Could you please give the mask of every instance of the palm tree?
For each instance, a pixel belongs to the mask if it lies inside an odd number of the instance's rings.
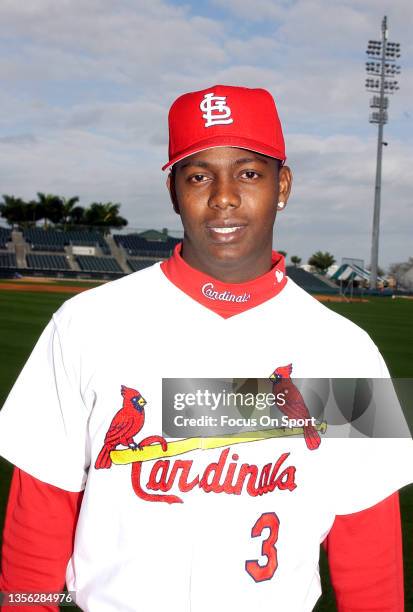
[[[15,223],[18,224],[25,222],[27,219],[28,214],[27,207],[27,203],[22,199],[18,197],[8,195],[4,194],[3,197],[3,201],[0,205],[0,215],[6,220],[9,225],[13,226]]]
[[[85,224],[85,208],[81,206],[76,206],[71,210],[70,219],[72,224],[77,226]]]
[[[27,219],[28,225],[35,226],[36,222],[43,218],[43,208],[34,200],[32,200],[27,203]]]
[[[62,207],[63,229],[66,230],[68,222],[72,220],[73,211],[76,207],[75,206],[79,201],[79,196],[75,196],[70,198],[61,197]]]
[[[329,267],[335,263],[335,259],[333,255],[328,252],[317,251],[308,259],[308,264],[314,267],[319,273],[324,275]]]
[[[91,204],[89,208],[86,209],[85,214],[85,220],[88,225],[105,228],[104,233],[108,233],[111,227],[122,227],[127,225],[127,220],[119,215],[119,209],[122,204],[109,202],[107,203],[95,203],[97,202]]]
[[[296,267],[300,264],[302,260],[299,256],[294,255],[290,257],[292,264]]]
[[[47,229],[47,222],[48,220],[53,223],[58,223],[62,220],[63,214],[63,206],[62,199],[58,196],[51,194],[45,194],[41,192],[37,192],[38,201],[38,205],[42,212],[42,215],[39,217],[44,219],[44,228]]]
[[[285,257],[287,256],[287,252],[286,252],[282,250],[277,250],[278,253]]]

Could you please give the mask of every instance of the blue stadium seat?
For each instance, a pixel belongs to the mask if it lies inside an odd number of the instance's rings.
[[[80,246],[99,246],[104,254],[110,254],[110,249],[103,236],[100,232],[94,230],[88,231],[72,230],[65,233],[67,238],[67,243],[65,244],[70,244]]]
[[[27,264],[29,268],[44,270],[69,270],[70,268],[65,255],[37,254],[31,253],[26,255]]]
[[[66,231],[50,229],[46,230],[37,227],[25,229],[23,233],[25,239],[31,246],[32,250],[41,251],[64,251],[64,247],[68,245],[94,246],[99,246],[105,254],[109,254],[110,250],[104,238],[101,233],[94,230],[89,231],[75,230]]]
[[[157,260],[150,260],[128,259],[127,262],[129,266],[133,272],[138,271],[145,268],[150,266],[157,262]]]
[[[6,247],[6,243],[11,241],[11,230],[6,228],[0,228],[0,249],[5,249]]]
[[[17,267],[16,258],[15,254],[13,253],[0,253],[0,268],[15,268]]]
[[[287,266],[286,269],[287,276],[291,278],[294,282],[309,293],[328,294],[334,294],[339,293],[339,288],[335,289],[312,274],[300,268],[292,266]]]
[[[170,256],[175,246],[181,240],[169,237],[164,241],[151,241],[147,240],[138,234],[128,234],[124,235],[118,234],[113,236],[116,243],[119,247],[121,247],[131,256],[141,256],[162,258],[166,258]]]
[[[45,230],[41,228],[27,228],[23,233],[24,238],[31,246],[32,250],[43,251],[64,251],[65,240],[63,232],[59,232],[51,229],[49,230]]]
[[[89,256],[79,255],[75,257],[79,266],[82,271],[95,272],[106,272],[121,273],[123,272],[116,260],[112,257],[103,257]]]

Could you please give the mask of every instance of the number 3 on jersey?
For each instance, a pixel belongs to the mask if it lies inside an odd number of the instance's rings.
[[[269,534],[267,538],[263,540],[260,553],[268,559],[264,565],[260,565],[257,560],[249,560],[245,562],[245,568],[248,574],[257,582],[268,580],[272,578],[278,566],[277,555],[277,551],[274,545],[278,539],[279,523],[279,519],[275,513],[264,513],[259,518],[254,525],[251,531],[251,536],[255,538],[260,536],[265,528],[269,528]]]

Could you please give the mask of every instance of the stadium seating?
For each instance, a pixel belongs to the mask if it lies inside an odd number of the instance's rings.
[[[300,268],[292,266],[287,266],[286,270],[287,276],[291,278],[294,282],[302,288],[310,293],[333,294],[339,293],[339,288],[335,289],[312,274]]]
[[[40,228],[27,228],[23,233],[24,238],[31,246],[32,250],[45,251],[64,251],[64,239],[62,233],[52,230],[44,230]]]
[[[123,272],[116,260],[112,257],[100,257],[79,255],[75,257],[79,266],[82,271],[93,272],[102,272],[123,273]]]
[[[65,246],[69,245],[94,246],[99,246],[105,254],[111,253],[103,235],[96,231],[86,231],[76,230],[64,231],[51,229],[47,230],[35,227],[24,230],[23,234],[25,239],[31,246],[32,250],[43,251],[63,251]]]
[[[69,270],[70,267],[66,258],[64,255],[36,254],[28,254],[26,258],[28,267],[33,269],[50,270]]]
[[[147,240],[138,234],[127,234],[125,235],[115,234],[114,239],[117,245],[121,247],[131,256],[141,256],[162,258],[166,258],[170,256],[175,246],[181,240],[169,237],[164,241],[151,241]]]
[[[17,267],[16,258],[15,254],[13,253],[0,253],[0,268],[15,268]]]
[[[0,228],[0,249],[4,249],[6,248],[6,244],[7,242],[11,241],[11,230],[10,230],[6,228]]]
[[[145,268],[150,266],[157,262],[157,260],[151,259],[144,260],[136,259],[129,259],[128,258],[127,263],[133,272],[138,271]]]
[[[77,246],[94,246],[98,245],[101,249],[103,253],[108,254],[111,252],[102,234],[94,230],[88,231],[72,230],[65,233],[67,240],[66,244],[69,244]]]

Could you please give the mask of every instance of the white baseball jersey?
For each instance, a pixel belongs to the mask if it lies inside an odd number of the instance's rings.
[[[9,461],[41,480],[72,492],[86,487],[76,533],[74,553],[67,569],[67,587],[77,592],[78,606],[90,612],[133,612],[143,609],[177,612],[209,612],[213,610],[305,612],[312,610],[321,592],[318,566],[320,542],[326,537],[337,514],[347,514],[370,507],[413,480],[413,442],[409,439],[342,440],[323,438],[318,449],[309,450],[302,436],[287,436],[232,444],[173,439],[162,444],[162,378],[267,378],[279,366],[292,363],[295,377],[388,377],[387,369],[375,345],[363,330],[320,304],[289,279],[278,295],[249,310],[225,319],[193,299],[169,281],[159,264],[74,297],[61,307],[44,331],[0,414],[0,451]],[[123,406],[125,415],[121,429],[116,415]],[[142,448],[132,448],[146,438]]]

